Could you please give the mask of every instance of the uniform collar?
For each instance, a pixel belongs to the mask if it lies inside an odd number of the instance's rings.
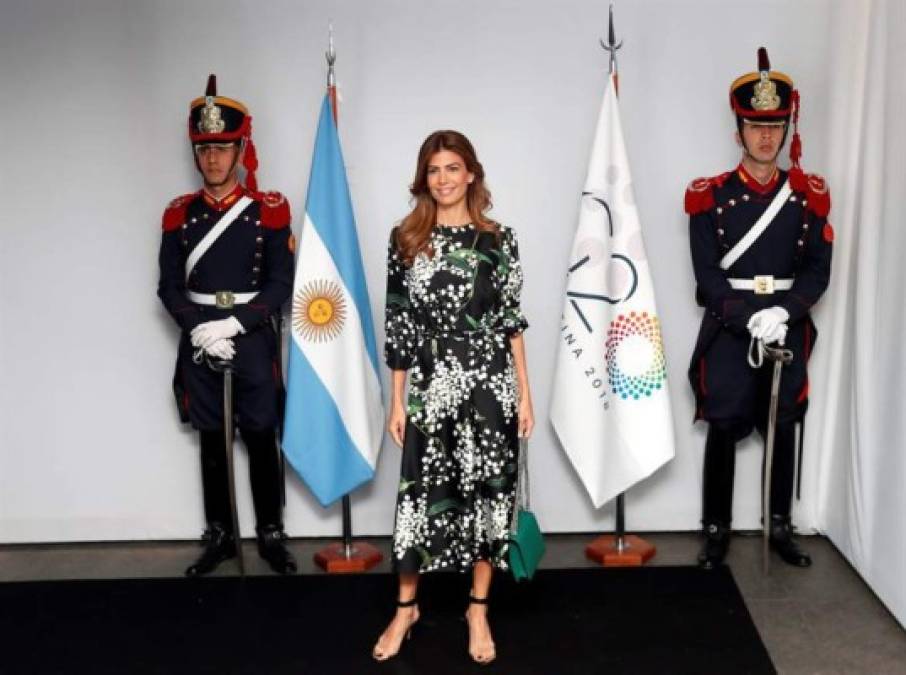
[[[776,166],[770,180],[764,184],[761,183],[747,171],[741,162],[736,169],[737,175],[745,187],[761,195],[766,195],[775,189],[780,177],[780,171]]]
[[[236,187],[226,196],[219,200],[209,194],[206,190],[202,189],[202,196],[206,204],[217,211],[224,211],[229,208],[243,195],[245,191],[241,184],[237,183]]]

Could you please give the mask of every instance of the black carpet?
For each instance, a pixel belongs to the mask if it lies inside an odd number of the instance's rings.
[[[516,585],[500,574],[494,588],[491,616],[499,660],[487,668],[471,664],[466,653],[467,631],[462,619],[469,577],[450,574],[429,575],[421,581],[421,624],[395,660],[379,665],[370,660],[370,649],[392,613],[396,578],[386,575],[277,577],[41,582],[0,584],[0,672],[4,675],[74,673],[131,675],[158,674],[339,674],[388,673],[438,675],[476,672],[533,675],[640,673],[775,673],[774,669],[728,569],[706,572],[682,566],[615,570],[594,569],[541,571],[530,585]]]

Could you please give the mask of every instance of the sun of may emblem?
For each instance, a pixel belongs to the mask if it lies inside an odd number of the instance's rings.
[[[333,339],[341,332],[346,318],[346,303],[340,286],[335,282],[323,280],[316,280],[308,283],[294,295],[292,324],[306,341],[323,342]]]

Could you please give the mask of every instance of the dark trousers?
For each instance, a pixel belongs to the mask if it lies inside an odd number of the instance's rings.
[[[733,430],[711,423],[705,449],[703,479],[703,522],[708,523],[716,522],[729,527],[732,519],[732,508],[735,468],[736,434]],[[777,425],[770,487],[771,515],[790,516],[795,468],[795,422],[785,422]],[[762,480],[764,480],[764,461],[762,467]]]
[[[257,527],[262,527],[270,525],[282,528],[282,466],[274,430],[254,431],[239,429],[248,451],[250,476]],[[205,515],[208,524],[218,523],[228,531],[232,531],[232,519],[230,507],[228,473],[225,450],[224,431],[200,431],[202,475]]]

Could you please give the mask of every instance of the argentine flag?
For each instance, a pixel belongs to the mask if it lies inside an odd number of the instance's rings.
[[[289,345],[287,395],[283,439],[284,454],[324,507],[372,478],[383,433],[383,413],[374,330],[363,266],[336,125],[327,94],[322,104],[313,157],[292,299],[291,339]]]

